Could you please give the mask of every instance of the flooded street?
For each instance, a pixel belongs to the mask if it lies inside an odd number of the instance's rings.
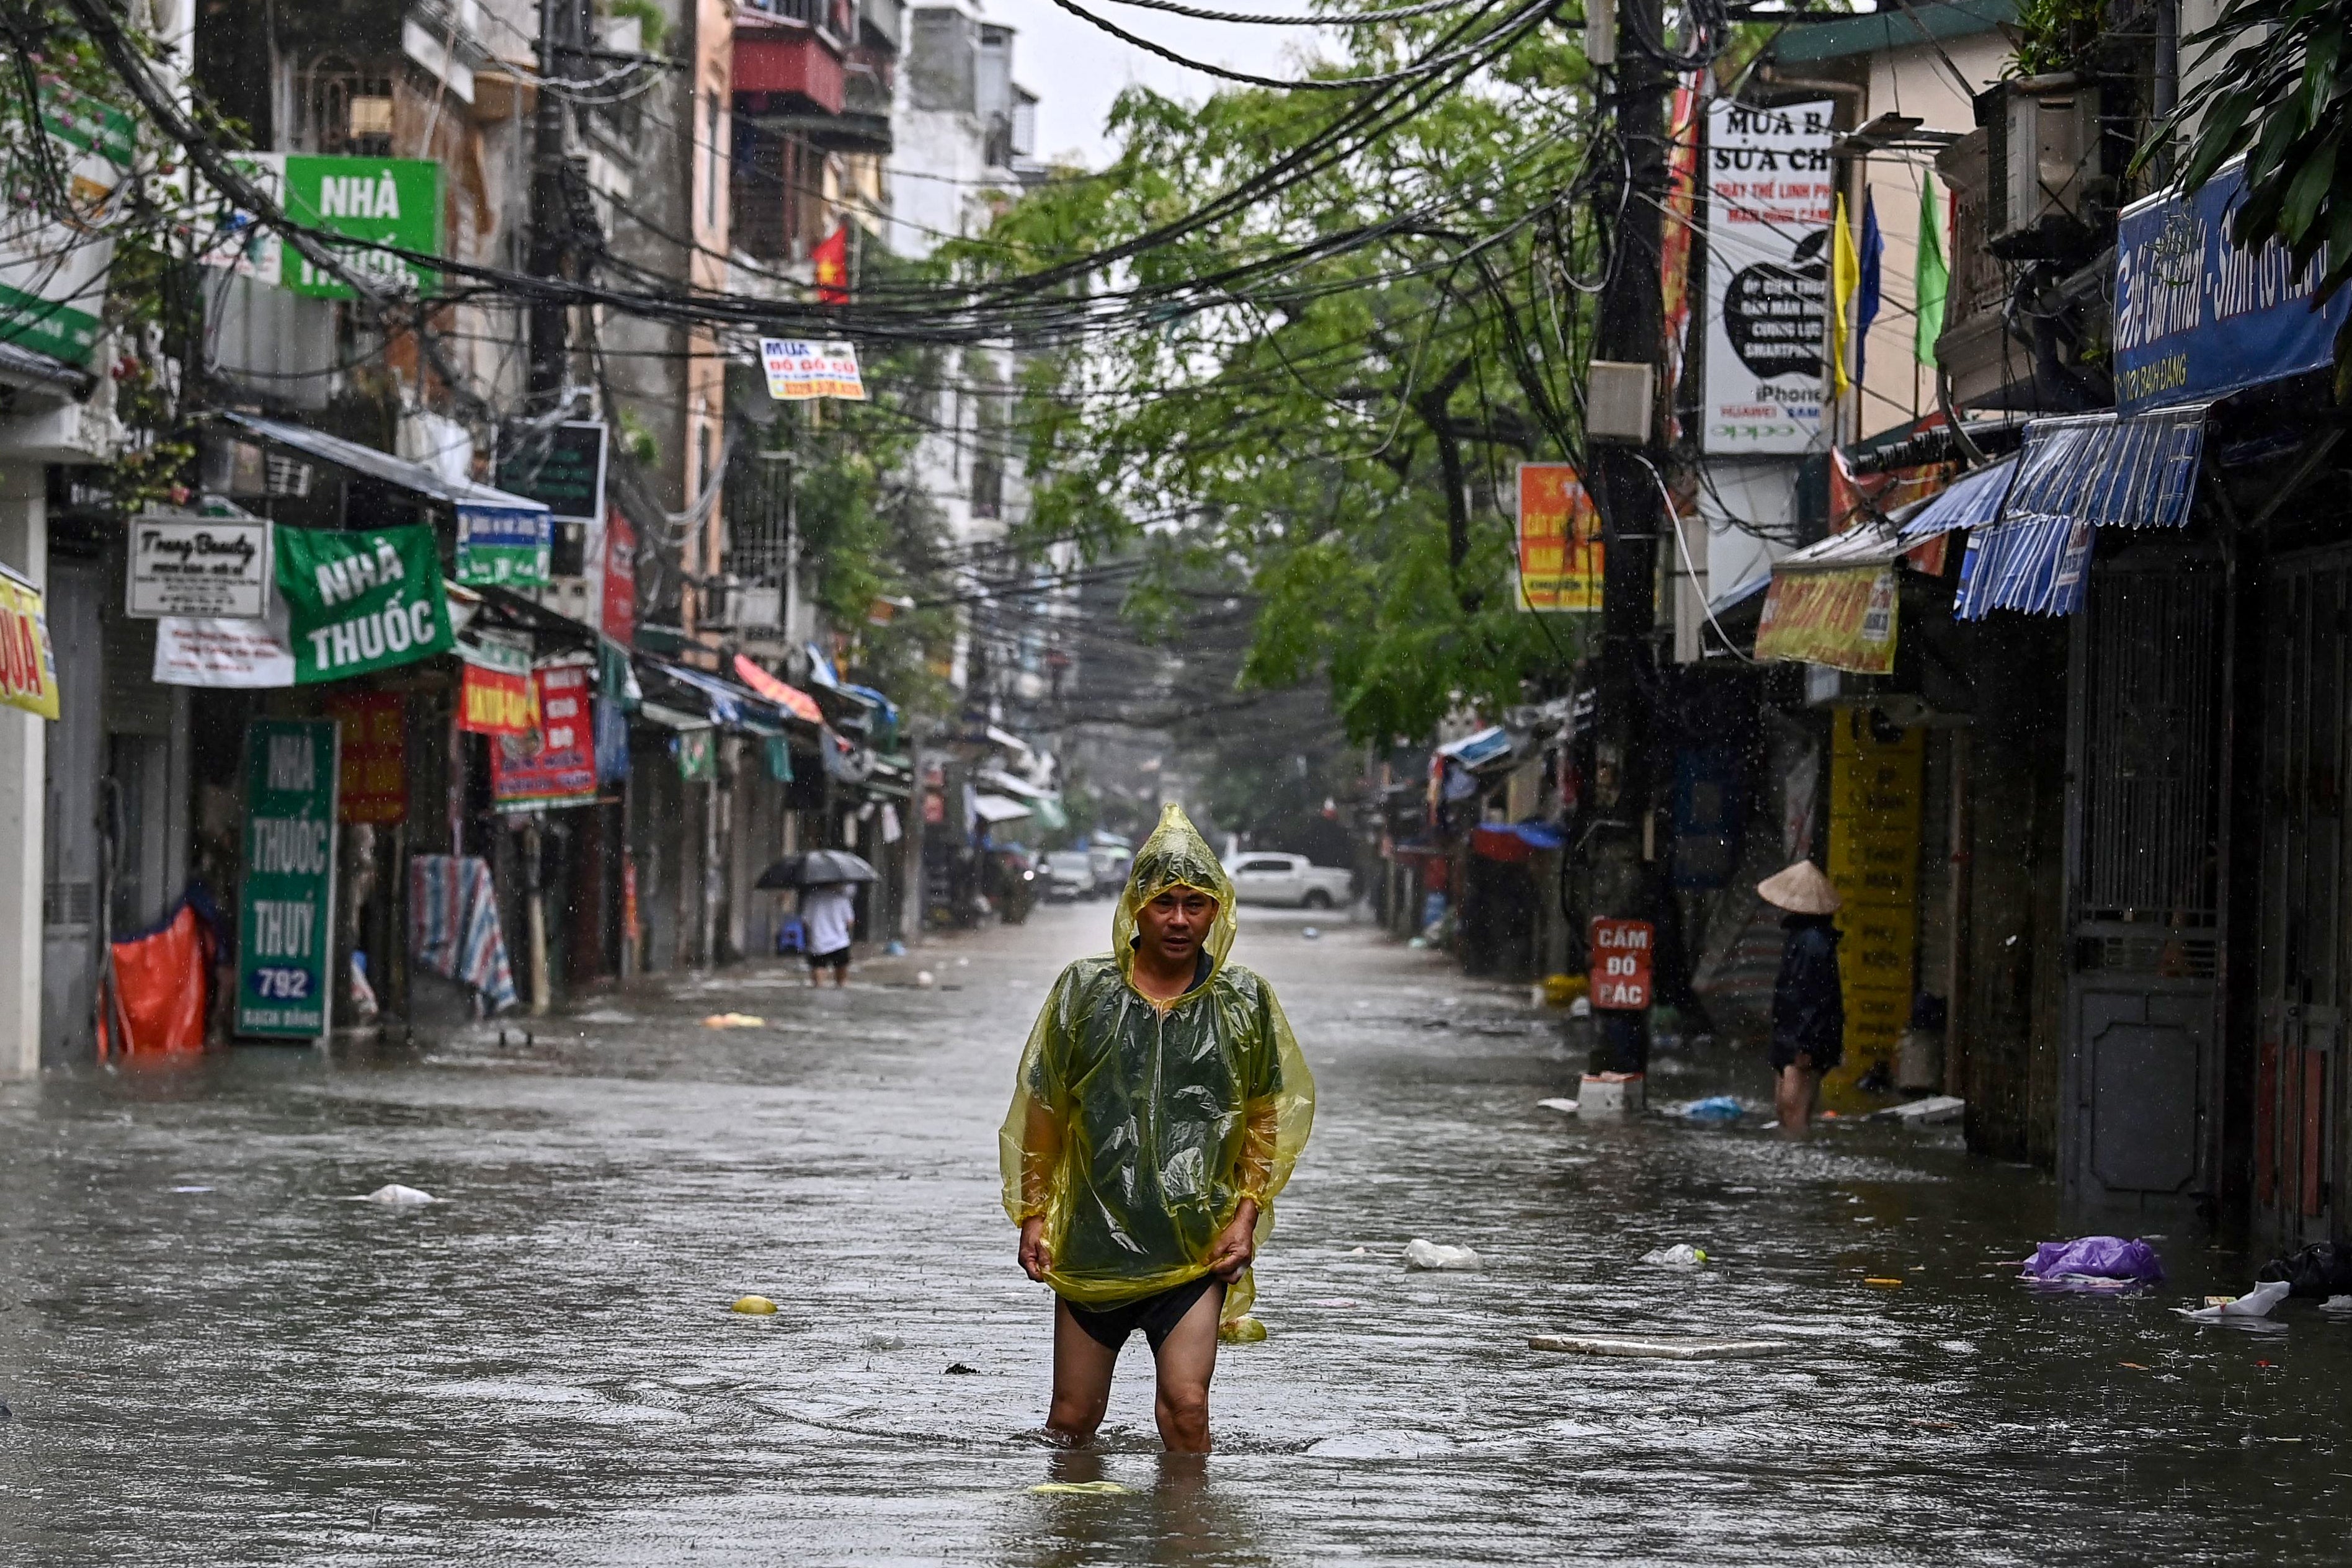
[[[1575,1089],[1554,1016],[1363,929],[1251,911],[1234,954],[1276,984],[1319,1080],[1318,1122],[1258,1275],[1267,1342],[1224,1351],[1206,1475],[1161,1470],[1144,1347],[1131,1343],[1097,1451],[1058,1457],[1034,1442],[1047,1387],[1047,1299],[1014,1268],[993,1146],[1021,1038],[1060,963],[1103,944],[1108,904],[1077,904],[932,945],[822,994],[771,965],[615,996],[538,1029],[347,1058],[249,1048],[198,1065],[0,1089],[0,1526],[9,1563],[1979,1563],[2323,1561],[2341,1553],[2352,1327],[2292,1301],[2272,1331],[2197,1328],[2168,1309],[2248,1284],[2253,1261],[2168,1237],[2168,1286],[2144,1300],[2034,1297],[2005,1265],[2058,1232],[2046,1179],[1966,1156],[1955,1131],[1834,1126],[1794,1145],[1757,1125],[1580,1121],[1536,1103]],[[1528,1335],[1584,1330],[1776,1335],[1801,1348],[1751,1363],[1599,1361],[1529,1351]],[[1765,1102],[1761,1060],[1683,1055],[1657,1063],[1654,1103],[1725,1091]],[[1407,1274],[1396,1254],[1413,1237],[1476,1247],[1483,1272]],[[395,1181],[446,1201],[407,1211],[352,1200]],[[1035,1495],[1052,1479],[1115,1480],[1129,1495]],[[1710,1254],[1696,1271],[1639,1261],[1679,1241]],[[729,1312],[746,1291],[775,1299],[772,1318]],[[699,1020],[731,1008],[765,1024],[722,1032]]]

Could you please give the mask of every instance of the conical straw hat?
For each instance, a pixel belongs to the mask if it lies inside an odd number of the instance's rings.
[[[1800,860],[1759,883],[1757,891],[1769,903],[1794,914],[1826,915],[1838,910],[1842,900],[1825,874],[1810,860]]]

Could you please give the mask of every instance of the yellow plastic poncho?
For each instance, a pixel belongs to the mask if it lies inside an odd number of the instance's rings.
[[[1273,1229],[1274,1205],[1310,1133],[1314,1097],[1312,1078],[1271,987],[1255,973],[1225,962],[1235,936],[1234,890],[1222,866],[1180,808],[1171,804],[1134,859],[1114,918],[1112,952],[1071,963],[1055,984],[1027,1041],[1000,1142],[1006,1211],[1016,1224],[1043,1215],[1053,1266],[1046,1278],[1056,1293],[1078,1305],[1105,1309],[1175,1287],[1207,1273],[1207,1254],[1244,1195],[1257,1200],[1256,1243],[1262,1249]],[[1204,948],[1213,966],[1209,977],[1163,1009],[1131,984],[1138,910],[1171,887],[1190,887],[1218,900]],[[1222,1316],[1230,1323],[1249,1310],[1255,1284],[1246,1272],[1228,1289]]]

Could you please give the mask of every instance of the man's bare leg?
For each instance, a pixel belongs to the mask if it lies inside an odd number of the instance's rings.
[[[1776,1107],[1780,1129],[1784,1131],[1802,1131],[1807,1130],[1817,1108],[1820,1076],[1812,1070],[1811,1055],[1801,1053],[1797,1062],[1780,1070],[1776,1085]]]
[[[1076,1446],[1091,1439],[1106,1414],[1118,1352],[1104,1346],[1076,1323],[1066,1304],[1056,1299],[1053,1394],[1046,1423],[1047,1433],[1058,1441]]]
[[[1219,1342],[1217,1333],[1225,1291],[1213,1288],[1204,1292],[1160,1346],[1156,1355],[1157,1384],[1155,1413],[1164,1447],[1171,1454],[1206,1454],[1212,1447],[1209,1420],[1209,1389],[1213,1375]]]

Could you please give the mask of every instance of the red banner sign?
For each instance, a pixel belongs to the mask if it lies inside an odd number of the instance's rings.
[[[626,647],[634,641],[636,541],[633,527],[617,509],[609,509],[604,535],[604,558],[602,563],[602,628],[605,636]]]
[[[1590,1001],[1594,1009],[1642,1010],[1651,1006],[1654,995],[1653,963],[1654,929],[1650,921],[1595,917],[1590,926]]]
[[[396,824],[406,818],[405,738],[405,698],[398,692],[353,692],[339,695],[329,706],[341,727],[340,820],[348,823]]]
[[[492,751],[493,794],[499,809],[572,805],[593,802],[597,792],[589,669],[579,666],[562,666],[535,670],[540,721],[538,731],[523,738],[501,737]]]
[[[469,662],[464,665],[458,727],[463,731],[524,738],[536,731],[538,720],[535,687],[530,675],[494,669]]]

